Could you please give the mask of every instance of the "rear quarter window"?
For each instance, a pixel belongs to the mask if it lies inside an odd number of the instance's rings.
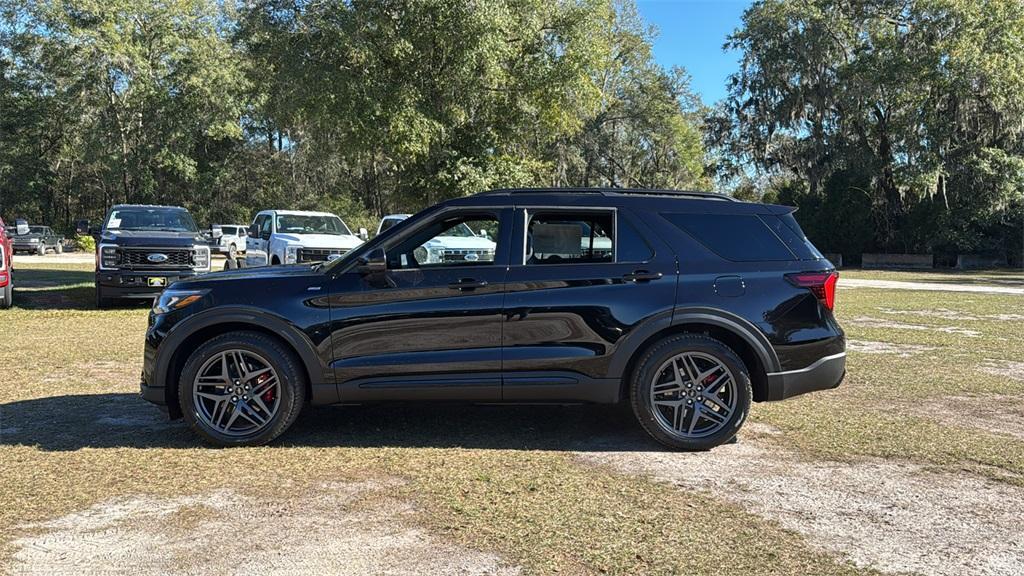
[[[774,261],[796,260],[794,254],[764,222],[756,215],[738,214],[662,214],[667,220],[691,236],[713,252],[726,259],[738,262]]]

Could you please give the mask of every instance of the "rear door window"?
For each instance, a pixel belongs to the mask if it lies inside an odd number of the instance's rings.
[[[662,214],[667,220],[689,234],[706,247],[720,256],[731,261],[745,262],[795,260],[794,254],[765,223],[758,215],[740,214]]]

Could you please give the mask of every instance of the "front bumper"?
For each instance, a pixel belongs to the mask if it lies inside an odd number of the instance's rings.
[[[158,295],[167,287],[177,281],[191,278],[207,272],[206,271],[184,270],[102,270],[95,273],[95,283],[104,298],[135,299],[151,299]],[[149,285],[149,278],[160,278],[164,280],[163,285],[155,286]]]
[[[836,388],[842,381],[845,375],[846,351],[821,358],[805,368],[767,374],[769,396],[768,401],[782,400],[805,393]]]
[[[12,251],[22,252],[27,251],[37,251],[40,246],[46,246],[42,243],[12,243]]]

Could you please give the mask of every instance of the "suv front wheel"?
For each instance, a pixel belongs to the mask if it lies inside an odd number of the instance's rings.
[[[179,399],[186,422],[207,442],[220,446],[252,446],[265,444],[275,439],[292,425],[302,408],[305,400],[305,379],[294,354],[276,339],[256,332],[234,332],[215,337],[201,345],[189,358],[181,374],[178,387]]]
[[[686,450],[706,450],[727,442],[734,438],[749,412],[752,396],[749,374],[742,360],[725,344],[708,336],[695,334],[683,334],[662,339],[645,353],[634,372],[630,392],[633,411],[643,428],[658,441],[671,448]]]

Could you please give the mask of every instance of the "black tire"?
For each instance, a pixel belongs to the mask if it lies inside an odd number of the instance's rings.
[[[663,445],[674,449],[694,451],[706,450],[731,441],[736,435],[748,415],[752,399],[752,389],[748,370],[743,362],[733,350],[720,341],[702,334],[682,334],[668,337],[654,344],[644,352],[634,371],[630,385],[630,399],[635,417],[646,432]],[[657,417],[652,399],[651,389],[663,365],[684,352],[692,352],[708,357],[712,357],[731,373],[734,384],[735,404],[731,414],[717,431],[701,437],[691,437],[680,431],[671,432]]]
[[[0,303],[0,309],[8,309],[12,306],[13,294],[13,278],[8,283],[3,289],[3,299]]]
[[[255,446],[269,443],[286,431],[294,423],[305,404],[306,379],[298,358],[287,346],[275,338],[256,332],[240,331],[228,333],[215,337],[199,346],[188,359],[180,375],[177,393],[185,421],[205,442],[218,447]],[[267,424],[250,435],[242,436],[230,436],[222,433],[207,424],[199,417],[192,392],[194,383],[201,367],[210,359],[227,350],[242,350],[252,352],[266,359],[277,374],[280,384],[281,397],[278,408]]]
[[[58,254],[62,254],[63,252],[63,244],[58,242],[55,246],[55,253]]]
[[[95,291],[96,296],[95,301],[97,309],[107,309],[113,307],[117,300],[111,298],[103,297],[101,289],[97,284]]]
[[[46,255],[46,249],[45,245],[40,245],[37,249],[36,251],[37,255],[42,256]]]
[[[233,270],[238,268],[237,261],[231,258],[226,258],[223,270]]]
[[[271,265],[275,266],[279,266],[281,263],[277,256],[273,256],[271,260]]]
[[[232,243],[229,247],[228,252],[228,260],[235,260],[237,256],[237,248],[236,244]]]

